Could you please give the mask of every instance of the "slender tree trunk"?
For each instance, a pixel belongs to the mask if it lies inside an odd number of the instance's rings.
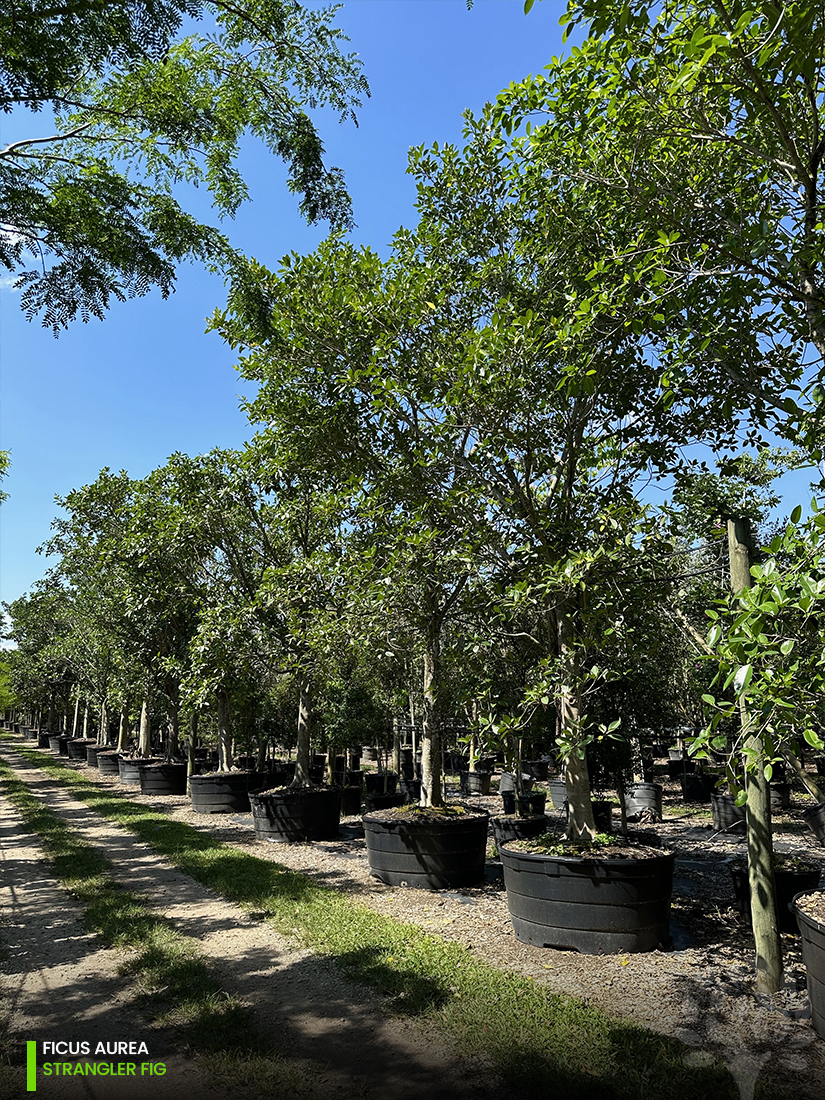
[[[396,775],[400,776],[401,766],[401,744],[399,726],[397,717],[393,717],[393,746],[392,769]]]
[[[193,710],[190,716],[189,723],[189,730],[187,752],[187,794],[191,794],[190,779],[195,770],[195,750],[197,746],[198,736],[198,716],[197,712]]]
[[[580,706],[578,687],[578,658],[574,643],[574,628],[570,608],[562,606],[558,613],[558,633],[559,651],[562,663],[562,678],[559,694],[560,721],[563,738],[573,746],[566,761],[565,774],[569,812],[567,835],[570,840],[591,839],[596,833],[590,794],[590,785],[585,747],[581,745]]]
[[[223,689],[219,689],[217,696],[218,726],[218,771],[223,772],[230,770],[232,766],[231,735],[228,700],[227,694]]]
[[[416,734],[414,700],[412,692],[408,692],[410,716],[411,732],[411,743],[412,749],[414,770],[417,772],[419,768],[417,757],[418,740]]]
[[[774,875],[770,799],[768,783],[764,776],[764,756],[761,737],[752,731],[753,724],[745,704],[744,697],[740,697],[740,719],[748,753],[743,762],[750,757],[754,765],[753,770],[746,771],[745,786],[747,794],[746,819],[751,915],[756,951],[756,985],[760,992],[777,992],[782,984],[782,957],[776,909],[776,895]],[[737,594],[750,586],[750,548],[752,544],[748,522],[742,519],[727,519],[732,591]]]
[[[107,743],[108,737],[108,715],[105,697],[101,702],[99,722],[96,741],[98,746],[103,746]]]
[[[294,778],[292,782],[292,786],[307,786],[312,785],[309,770],[310,766],[309,759],[312,728],[312,684],[310,674],[302,672],[299,679],[299,697],[296,754],[296,769]]]
[[[54,697],[54,691],[51,691],[49,697],[48,722],[48,728],[51,733],[55,728],[54,722],[55,718]]]
[[[80,699],[80,692],[78,687],[75,703],[71,734],[72,738],[76,738],[78,734]]]
[[[424,656],[423,695],[422,773],[421,806],[438,807],[443,805],[438,693],[440,682],[440,629],[432,622],[429,633],[427,649]]]
[[[86,699],[84,703],[84,712],[82,736],[85,740],[88,735],[89,709],[88,699]]]
[[[125,704],[120,707],[117,746],[117,751],[121,753],[127,751],[129,732],[129,712],[128,705]]]
[[[142,702],[140,721],[138,747],[138,755],[145,758],[151,756],[151,719],[149,707],[149,699],[147,693]]]

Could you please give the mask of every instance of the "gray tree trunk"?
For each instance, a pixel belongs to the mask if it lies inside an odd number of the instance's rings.
[[[562,680],[559,693],[559,713],[561,729],[564,737],[574,746],[565,763],[565,776],[569,809],[567,835],[570,840],[591,840],[596,834],[591,801],[588,767],[585,748],[579,744],[581,733],[578,682],[578,658],[574,643],[574,626],[568,609],[562,606],[558,613],[558,640],[562,666]]]
[[[294,778],[292,782],[292,786],[307,786],[312,785],[309,771],[310,765],[310,748],[312,729],[312,707],[313,703],[311,678],[309,674],[302,672],[299,679],[299,698],[296,755],[296,769]]]
[[[138,747],[138,753],[140,757],[151,757],[151,719],[149,705],[149,699],[147,693],[142,702],[140,721]]]
[[[440,733],[438,717],[438,691],[440,672],[440,656],[438,632],[433,629],[430,633],[427,650],[424,656],[423,694],[422,783],[420,805],[430,807],[439,807],[443,805]]]
[[[774,875],[770,801],[768,783],[764,776],[764,757],[761,738],[751,731],[752,722],[742,697],[740,701],[740,719],[748,755],[755,764],[754,770],[746,772],[745,785],[747,794],[746,819],[751,915],[756,951],[756,983],[758,991],[772,993],[780,990],[782,978],[782,957],[776,909],[776,893]],[[735,594],[750,586],[750,550],[752,543],[748,522],[744,519],[734,518],[727,521],[730,561],[731,587]]]
[[[129,715],[128,706],[124,704],[121,708],[119,714],[119,722],[117,748],[117,752],[125,752],[128,744],[129,726]]]
[[[223,689],[219,689],[217,696],[218,726],[218,771],[223,772],[228,771],[232,768],[231,735],[228,700],[226,693]]]

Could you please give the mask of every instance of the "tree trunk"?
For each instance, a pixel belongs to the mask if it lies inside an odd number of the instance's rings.
[[[573,746],[565,762],[565,774],[569,812],[567,835],[570,840],[589,840],[595,836],[596,831],[591,802],[589,776],[585,748],[581,743],[580,704],[578,688],[578,658],[574,643],[574,630],[569,608],[561,607],[558,613],[558,638],[562,667],[562,678],[559,694],[559,711],[562,737]]]
[[[309,759],[312,728],[312,684],[310,674],[301,672],[299,680],[299,696],[295,775],[292,782],[292,786],[307,786],[312,785],[309,770],[310,766]]]
[[[125,752],[127,749],[129,729],[129,716],[128,707],[125,703],[121,708],[119,714],[119,722],[117,748],[117,752]]]
[[[227,694],[223,689],[219,689],[217,693],[218,728],[218,771],[222,772],[229,771],[232,765],[231,744],[231,735],[228,699]]]
[[[146,695],[143,700],[141,709],[138,748],[138,753],[140,757],[151,757],[151,720],[148,695]]]
[[[400,775],[401,767],[401,743],[399,725],[397,717],[393,717],[393,722],[392,726],[393,732],[393,741],[392,770],[396,775]]]
[[[104,698],[101,702],[99,722],[97,734],[97,746],[103,746],[107,743],[108,737],[108,717],[106,701]]]
[[[195,770],[195,750],[197,746],[198,734],[198,715],[196,711],[193,711],[190,716],[189,723],[189,730],[187,752],[187,795],[191,795],[190,779]]]
[[[423,697],[422,771],[421,806],[438,807],[443,805],[440,738],[438,704],[438,690],[440,683],[440,631],[433,624],[429,633],[427,649],[424,656]]]
[[[740,699],[740,719],[748,753],[742,760],[752,759],[753,769],[746,772],[745,785],[747,794],[746,819],[751,914],[756,950],[756,983],[758,991],[773,993],[780,989],[782,977],[782,958],[776,910],[776,895],[773,862],[770,801],[768,783],[764,776],[764,756],[761,738],[757,733],[751,733],[752,724],[743,695]],[[732,518],[727,521],[732,591],[737,595],[750,585],[750,549],[752,542],[747,519]]]
[[[71,733],[72,739],[77,738],[78,733],[80,698],[80,693],[79,688],[76,697]]]
[[[84,712],[82,736],[86,740],[88,733],[89,711],[88,698],[84,704]]]

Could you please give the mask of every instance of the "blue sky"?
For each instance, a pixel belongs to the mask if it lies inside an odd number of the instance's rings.
[[[159,293],[113,306],[103,322],[77,323],[58,339],[21,315],[18,295],[6,287],[0,290],[0,443],[13,454],[0,533],[0,599],[11,601],[28,589],[47,567],[34,548],[46,539],[57,509],[53,498],[92,481],[105,465],[140,478],[177,450],[197,455],[217,446],[239,447],[251,431],[237,404],[244,385],[233,369],[234,355],[216,335],[204,333],[206,317],[225,300],[222,282],[187,264],[180,270],[176,293],[165,303]],[[358,226],[352,238],[383,251],[398,226],[414,224],[414,184],[405,173],[410,146],[460,140],[463,109],[478,110],[509,83],[537,71],[564,50],[558,20],[566,8],[565,0],[543,0],[525,17],[522,0],[478,0],[470,11],[463,0],[347,0],[337,20],[362,58],[373,95],[360,112],[359,127],[321,118],[328,162],[344,168]],[[296,199],[286,191],[284,166],[250,142],[240,163],[253,199],[226,228],[234,244],[272,268],[287,251],[309,252],[325,236],[325,227],[306,227],[296,212]],[[1,141],[42,133],[43,120],[16,116],[2,120]],[[804,502],[806,477],[795,475],[794,495]],[[194,197],[203,217],[203,194]]]

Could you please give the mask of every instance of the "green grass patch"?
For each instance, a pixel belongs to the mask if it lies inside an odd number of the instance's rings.
[[[129,956],[118,970],[133,981],[140,1009],[154,1025],[175,1029],[183,1049],[206,1057],[214,1079],[236,1084],[245,1076],[250,1058],[271,1062],[270,1077],[277,1066],[280,1085],[293,1091],[296,1096],[310,1095],[301,1071],[287,1064],[255,1030],[250,1011],[226,992],[213,977],[193,941],[177,932],[166,918],[152,911],[144,898],[120,885],[111,875],[112,864],[98,848],[88,843],[29,790],[4,761],[0,760],[0,772],[7,797],[19,812],[27,828],[37,836],[52,872],[83,907],[84,925],[113,947],[129,950]]]
[[[466,1055],[493,1067],[524,1094],[544,1097],[559,1093],[572,1100],[619,1100],[655,1097],[659,1100],[737,1100],[739,1093],[734,1080],[720,1064],[693,1066],[685,1061],[685,1049],[676,1041],[612,1018],[577,1000],[555,994],[541,984],[475,959],[465,948],[379,914],[302,875],[218,841],[200,831],[91,782],[77,772],[34,750],[17,749],[110,820],[133,831],[182,871],[269,922],[280,932],[332,957],[346,974],[384,993],[394,1011],[433,1023]]]

